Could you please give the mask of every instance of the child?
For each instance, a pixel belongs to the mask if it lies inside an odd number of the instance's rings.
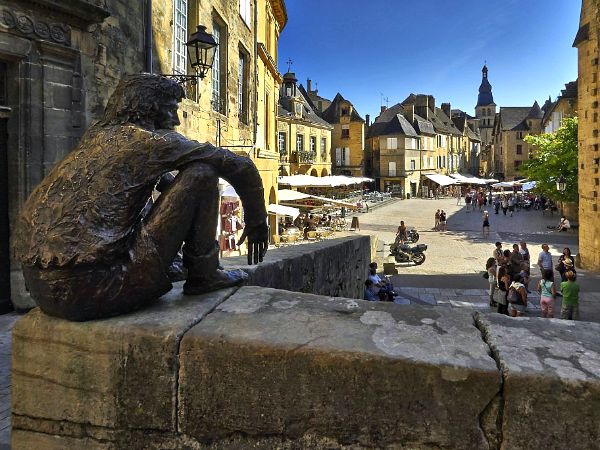
[[[486,231],[489,238],[490,230],[489,215],[488,211],[484,211],[483,218],[482,216],[483,222],[483,224],[482,233],[485,238],[486,235]]]
[[[575,273],[569,270],[566,274],[567,281],[561,282],[561,290],[563,298],[562,300],[561,315],[561,319],[570,320],[579,320],[579,286],[575,281]]]
[[[541,312],[543,318],[553,318],[554,316],[553,310],[554,306],[554,301],[556,294],[556,292],[553,280],[553,275],[551,270],[545,270],[543,274],[543,279],[539,281],[538,287],[538,291],[541,295],[540,302]]]

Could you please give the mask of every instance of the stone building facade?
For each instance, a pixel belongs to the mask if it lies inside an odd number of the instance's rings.
[[[284,175],[310,175],[319,177],[331,175],[331,163],[330,152],[333,126],[317,115],[310,103],[298,86],[295,74],[288,72],[283,77],[283,83],[279,98],[277,121],[277,131],[279,155],[279,174]]]
[[[533,155],[534,148],[523,139],[530,134],[540,134],[542,130],[543,111],[536,101],[532,107],[501,107],[495,119],[493,134],[493,152],[494,176],[499,179],[511,181],[522,177],[518,168]]]
[[[599,49],[600,21],[600,0],[583,0],[579,29],[573,45],[578,48],[578,66],[579,154],[579,254],[582,267],[593,270],[600,271],[600,143],[598,115],[599,105],[598,85],[600,53]]]
[[[544,133],[555,133],[561,126],[563,118],[572,117],[577,116],[578,86],[577,81],[573,81],[565,84],[565,87],[555,101],[548,99],[544,109],[544,117],[542,121],[542,129]]]
[[[364,175],[365,136],[365,121],[359,114],[353,104],[338,93],[334,98],[332,102],[320,115],[322,119],[333,125],[331,145],[331,155],[332,171],[334,175],[356,176],[360,177]]]

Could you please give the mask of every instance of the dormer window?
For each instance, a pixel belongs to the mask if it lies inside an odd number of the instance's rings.
[[[343,107],[341,110],[341,115],[344,116],[348,116],[349,114],[349,108],[347,107]]]
[[[285,90],[287,98],[288,97],[292,97],[293,95],[293,86],[289,84],[287,84]]]

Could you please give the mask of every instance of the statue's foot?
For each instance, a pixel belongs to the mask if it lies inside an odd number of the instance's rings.
[[[240,269],[235,270],[218,270],[210,276],[189,278],[183,286],[183,293],[186,295],[197,295],[229,287],[238,286],[245,283],[248,279],[248,274]]]

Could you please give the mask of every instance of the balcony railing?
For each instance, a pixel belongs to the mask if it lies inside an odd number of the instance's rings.
[[[291,162],[295,163],[304,164],[313,164],[316,158],[316,154],[315,152],[305,151],[297,151],[292,153],[291,158]]]

